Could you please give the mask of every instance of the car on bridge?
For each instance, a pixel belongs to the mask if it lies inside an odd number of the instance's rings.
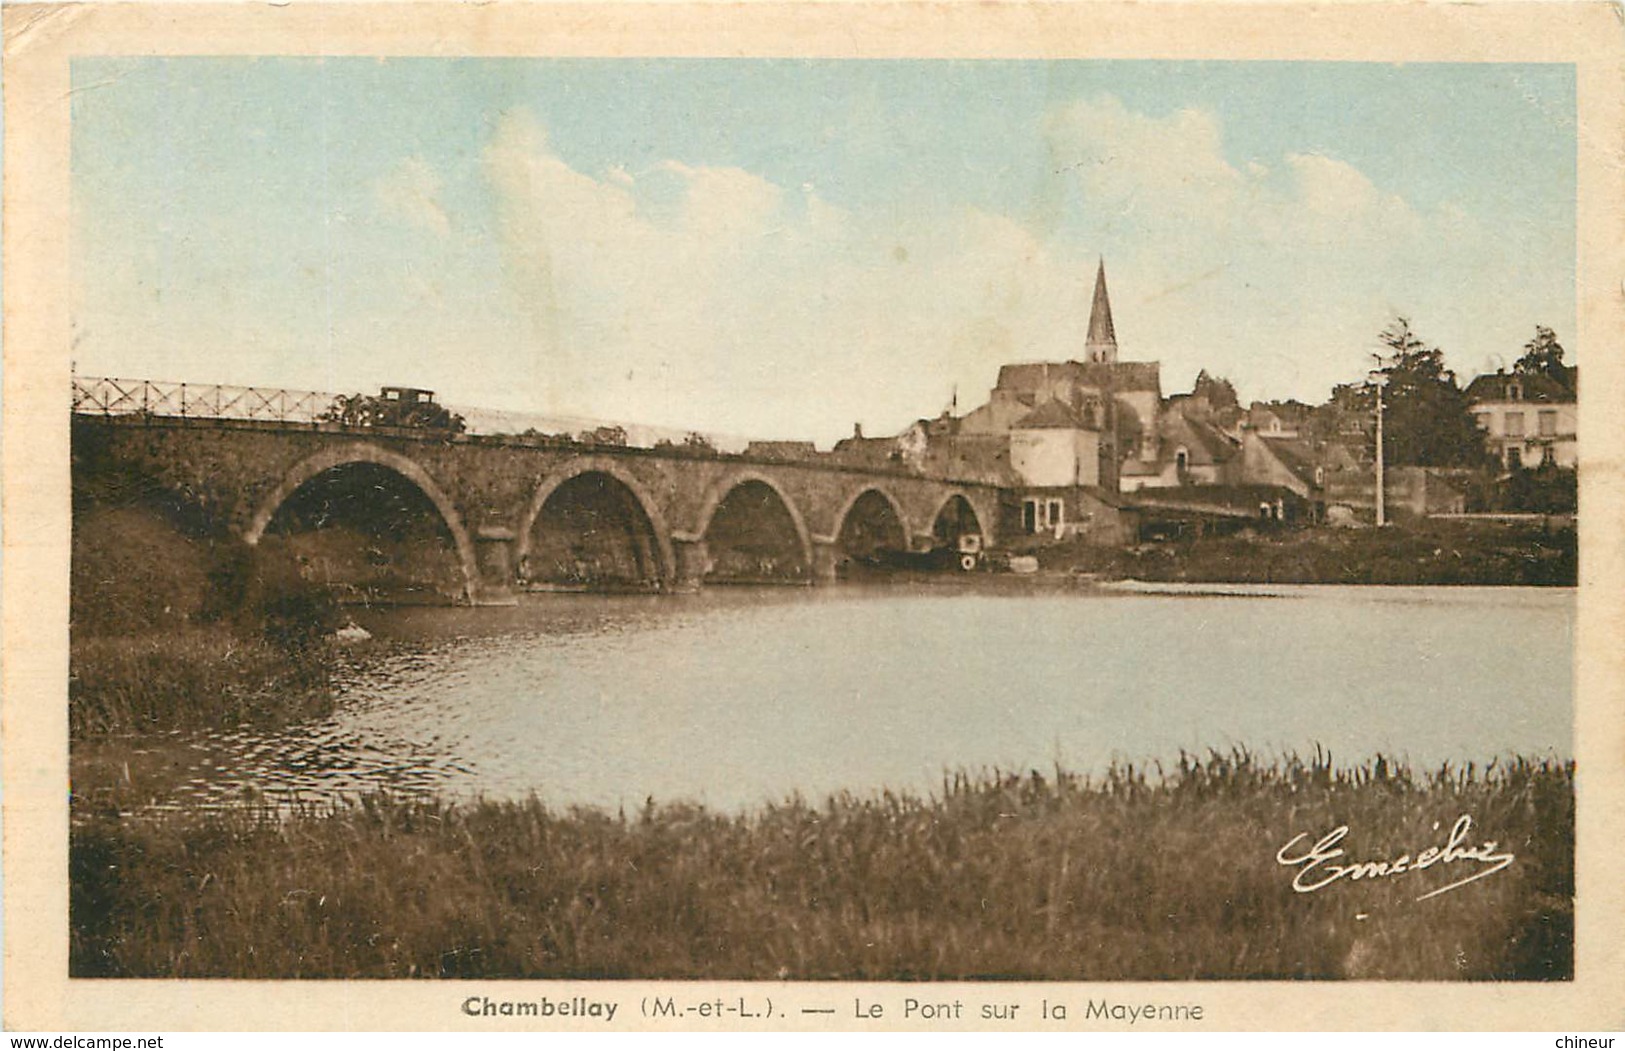
[[[377,396],[358,394],[338,397],[324,415],[326,421],[339,423],[347,427],[397,427],[418,430],[439,430],[460,433],[466,426],[462,417],[435,402],[433,390],[400,386],[383,386]]]

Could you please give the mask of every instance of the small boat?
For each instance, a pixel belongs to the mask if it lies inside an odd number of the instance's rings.
[[[370,640],[373,636],[364,628],[350,621],[333,632],[333,638],[342,643],[352,643]]]

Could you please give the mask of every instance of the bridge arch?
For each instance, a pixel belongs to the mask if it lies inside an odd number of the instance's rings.
[[[902,533],[902,550],[910,550],[914,533],[900,501],[885,487],[874,484],[866,484],[855,489],[846,499],[835,517],[830,535],[830,541],[840,545],[852,514],[862,500],[872,495],[881,499],[889,508]]]
[[[956,539],[949,533],[974,532],[982,536],[985,542],[990,539],[988,532],[990,523],[984,522],[982,512],[963,490],[953,490],[946,494],[931,515],[932,536],[939,541]],[[967,517],[975,525],[973,530],[964,529]]]
[[[753,483],[763,485],[775,495],[787,514],[795,531],[796,545],[804,565],[810,569],[814,563],[814,550],[812,537],[801,511],[779,483],[769,476],[759,471],[743,469],[724,476],[709,487],[696,518],[692,535],[695,540],[704,539],[718,510],[726,499],[739,487]]]
[[[352,464],[371,464],[391,470],[411,483],[429,500],[441,517],[453,539],[465,586],[465,595],[472,596],[478,584],[479,574],[474,546],[459,512],[444,490],[424,468],[408,457],[366,442],[351,442],[325,449],[309,456],[295,464],[266,498],[261,501],[242,533],[242,539],[250,546],[257,546],[279,509],[306,483],[327,471]]]
[[[519,523],[514,552],[516,564],[523,564],[532,552],[533,530],[548,501],[560,487],[586,475],[599,474],[612,479],[628,492],[647,521],[653,536],[658,579],[663,586],[675,580],[676,564],[672,544],[671,532],[656,500],[641,482],[614,458],[599,455],[574,457],[548,473],[537,486]]]
[[[772,513],[772,505],[776,505],[789,521],[794,534],[796,564],[787,569],[791,578],[810,577],[814,563],[812,551],[812,537],[801,509],[780,484],[768,475],[748,468],[726,474],[709,486],[694,518],[694,531],[691,535],[697,542],[712,539],[712,527],[718,520],[717,516],[735,493],[758,486],[770,495],[769,504],[756,508]],[[727,571],[720,565],[727,561],[725,553],[708,544],[713,565],[719,574]],[[785,576],[785,568],[781,563],[778,569],[768,571]]]

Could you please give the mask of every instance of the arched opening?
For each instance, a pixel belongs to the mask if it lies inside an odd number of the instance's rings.
[[[907,530],[893,502],[878,490],[871,489],[863,492],[850,506],[842,520],[837,535],[837,548],[846,561],[867,565],[887,565],[899,562],[909,551]]]
[[[980,537],[982,530],[980,522],[970,502],[962,494],[954,494],[945,502],[935,518],[932,530],[934,547],[957,549],[962,537],[971,536]]]
[[[981,565],[986,541],[979,519],[969,501],[962,494],[953,494],[943,505],[934,519],[932,531],[932,557],[934,564],[955,567],[963,571],[972,571]]]
[[[605,471],[587,470],[560,483],[548,494],[534,517],[517,571],[521,585],[540,590],[657,590],[664,575],[657,531],[636,494],[623,482]]]
[[[298,484],[275,507],[260,530],[247,539],[257,543],[262,558],[294,564],[301,580],[329,587],[340,601],[382,603],[454,601],[465,597],[469,581],[456,533],[433,498],[415,480],[386,464],[365,460],[339,463],[317,470]]]
[[[715,508],[705,529],[704,538],[712,567],[705,576],[706,583],[808,583],[812,568],[804,534],[781,494],[764,480],[748,479],[733,486]]]

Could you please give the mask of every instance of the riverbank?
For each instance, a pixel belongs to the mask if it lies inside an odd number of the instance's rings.
[[[71,738],[279,726],[329,713],[334,705],[329,676],[339,656],[330,636],[345,620],[330,590],[302,578],[292,559],[266,558],[261,552],[195,535],[150,507],[76,508],[70,583],[69,722]]]
[[[70,641],[69,722],[71,738],[80,740],[96,736],[150,734],[176,730],[201,731],[247,727],[270,728],[330,714],[334,705],[329,675],[337,658],[329,642],[294,648],[243,635],[221,625],[177,629],[163,634],[119,636],[76,636]]]
[[[1336,770],[1326,760],[1265,762],[1237,751],[1183,762],[1165,776],[1125,767],[1093,780],[1062,773],[948,778],[938,796],[838,794],[817,807],[798,800],[736,816],[684,805],[650,806],[635,814],[549,809],[536,802],[457,805],[376,798],[285,818],[247,810],[160,813],[132,818],[76,813],[71,836],[71,973],[77,977],[387,978],[416,976],[605,978],[1150,980],[1255,978],[1556,979],[1572,977],[1573,765],[1526,761],[1417,773],[1381,760]],[[1422,860],[1465,814],[1473,822],[1458,844],[1514,856],[1509,864],[1456,857],[1388,877],[1344,878],[1309,894],[1292,890],[1314,877],[1277,856],[1298,835],[1287,860],[1342,825],[1349,861]],[[1476,873],[1482,878],[1428,898],[1422,895]]]
[[[1546,529],[1540,524],[1427,520],[1383,530],[1311,528],[1120,547],[1104,547],[1079,543],[1030,544],[1045,572],[1085,574],[1108,580],[1134,579],[1154,582],[1379,585],[1575,586],[1577,582],[1577,538],[1574,528]]]

